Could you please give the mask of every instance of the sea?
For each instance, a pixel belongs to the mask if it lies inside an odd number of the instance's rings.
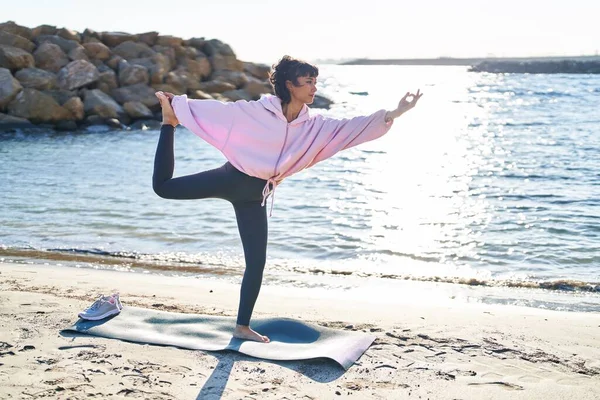
[[[493,74],[469,72],[467,67],[437,66],[363,66],[319,65],[318,92],[335,102],[329,110],[311,110],[335,118],[348,118],[394,108],[407,91],[424,93],[416,108],[397,119],[384,137],[345,151],[285,180],[277,189],[273,213],[269,221],[269,244],[263,285],[304,289],[309,296],[325,293],[386,301],[400,297],[412,302],[501,304],[580,312],[600,312],[600,75],[569,75]],[[95,127],[77,132],[13,132],[0,134],[0,261],[78,268],[113,269],[134,273],[185,276],[194,279],[240,282],[245,263],[232,205],[219,199],[175,201],[158,198],[150,185],[159,130],[117,130]],[[175,138],[176,177],[218,167],[226,161],[221,153],[181,126]]]

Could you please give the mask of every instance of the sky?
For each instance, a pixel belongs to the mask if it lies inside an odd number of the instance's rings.
[[[597,20],[600,13],[600,0],[507,0],[499,1],[477,0],[367,0],[304,0],[295,2],[290,0],[198,0],[194,1],[120,0],[85,1],[79,0],[0,0],[1,22],[10,20],[28,27],[49,24],[82,32],[87,28],[99,31],[115,31],[137,33],[152,31],[184,38],[198,37],[215,38],[229,44],[240,60],[272,64],[286,54],[309,61],[356,58],[399,58],[552,56],[575,55],[597,55],[600,51],[600,31]]]

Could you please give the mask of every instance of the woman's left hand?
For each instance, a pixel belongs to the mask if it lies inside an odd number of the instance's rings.
[[[414,93],[407,92],[405,95],[400,101],[396,110],[400,115],[407,111],[415,107],[418,101],[423,95],[418,89],[415,95]]]

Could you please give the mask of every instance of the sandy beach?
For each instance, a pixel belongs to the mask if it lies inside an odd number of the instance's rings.
[[[123,304],[169,311],[234,316],[237,310],[238,286],[219,281],[45,265],[41,262],[30,264],[0,263],[0,397],[4,399],[69,398],[222,399],[333,399],[337,398],[420,399],[600,399],[600,314],[549,311],[531,308],[474,304],[422,305],[392,299],[354,300],[351,293],[341,299],[325,296],[316,297],[307,289],[263,287],[254,315],[258,317],[289,317],[333,328],[365,331],[377,336],[376,341],[347,372],[331,359],[280,362],[256,359],[236,352],[207,352],[132,343],[60,331],[77,321],[77,313],[88,306],[99,293],[120,292]]]

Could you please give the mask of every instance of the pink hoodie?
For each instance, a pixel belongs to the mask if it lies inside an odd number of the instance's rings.
[[[392,122],[385,122],[386,110],[380,110],[369,116],[360,116],[349,119],[334,119],[318,115],[310,115],[308,106],[304,105],[297,118],[289,123],[283,113],[281,101],[277,96],[267,95],[256,101],[239,101],[226,103],[214,100],[192,100],[183,95],[173,97],[172,106],[180,124],[218,149],[235,168],[248,175],[267,180],[263,195],[263,206],[267,197],[272,193],[274,198],[275,187],[285,178],[332,156],[340,151],[380,137],[390,129]]]

